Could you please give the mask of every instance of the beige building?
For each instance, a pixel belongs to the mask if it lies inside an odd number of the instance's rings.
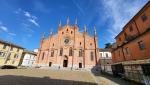
[[[92,36],[91,36],[88,34],[86,26],[84,28],[84,32],[81,32],[79,31],[80,29],[77,24],[77,21],[74,26],[72,26],[69,24],[69,20],[67,20],[67,24],[65,26],[61,26],[61,22],[58,27],[58,32],[55,34],[54,34],[51,32],[49,36],[46,39],[43,35],[43,37],[40,43],[40,46],[37,57],[37,62],[36,62],[38,66],[42,66],[58,68],[68,68],[72,69],[87,68],[92,68],[97,64],[98,50],[98,46],[96,30],[97,29],[93,28],[94,35]]]
[[[101,68],[102,72],[105,72],[109,74],[112,74],[111,63],[112,65],[112,54],[111,53],[112,49],[99,49],[99,51],[100,59],[99,57],[101,64]]]
[[[15,44],[2,40],[0,40],[0,66],[7,65],[17,66],[20,65],[20,61],[24,48]]]
[[[25,50],[23,53],[21,61],[22,62],[21,66],[30,67],[34,67],[35,65],[36,57],[37,57],[35,52],[31,51]]]

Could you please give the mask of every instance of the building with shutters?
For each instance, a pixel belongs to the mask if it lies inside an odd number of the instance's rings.
[[[7,65],[15,66],[19,66],[20,65],[20,61],[24,48],[20,46],[7,41],[1,40],[0,41],[0,66]]]

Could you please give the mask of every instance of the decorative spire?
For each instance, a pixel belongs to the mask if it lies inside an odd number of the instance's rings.
[[[96,30],[96,26],[94,26],[94,35],[97,35]]]
[[[85,24],[84,27],[84,32],[87,32],[87,28]]]
[[[42,35],[42,39],[46,38],[45,37],[45,32],[43,32]]]
[[[75,25],[79,24],[78,23],[77,18],[75,21]]]
[[[60,19],[59,26],[60,28],[61,26],[61,21]]]
[[[69,25],[69,16],[67,19],[67,25]]]

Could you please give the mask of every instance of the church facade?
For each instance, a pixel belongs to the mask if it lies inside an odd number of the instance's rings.
[[[69,24],[69,20],[67,20],[67,24],[64,26],[61,25],[61,21],[58,27],[58,31],[57,34],[53,34],[52,31],[50,33],[48,37],[49,38],[45,38],[43,33],[43,36],[40,43],[40,47],[38,53],[36,63],[39,66],[43,66],[41,67],[47,66],[45,67],[63,68],[69,68],[73,69],[86,68],[92,68],[97,65],[98,61],[98,41],[95,26],[93,29],[94,35],[92,36],[89,35],[87,31],[86,26],[84,26],[84,32],[81,32],[79,31],[80,29],[77,24],[77,21],[76,21],[74,26],[72,26]]]

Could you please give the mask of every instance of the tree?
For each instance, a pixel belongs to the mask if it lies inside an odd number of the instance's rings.
[[[110,43],[106,43],[105,46],[105,48],[112,48],[112,44]]]

